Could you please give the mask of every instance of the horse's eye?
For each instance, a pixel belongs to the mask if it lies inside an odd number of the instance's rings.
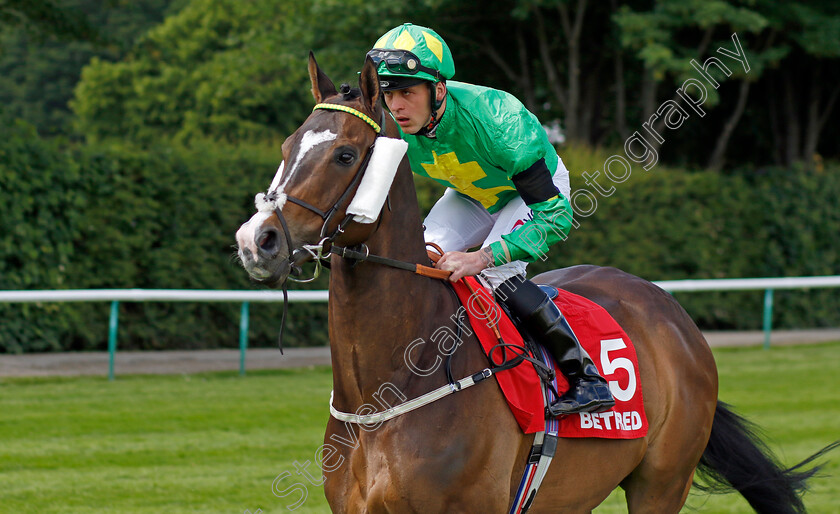
[[[342,151],[337,154],[336,159],[339,164],[346,166],[348,166],[354,163],[356,159],[356,157],[354,153],[347,151]]]

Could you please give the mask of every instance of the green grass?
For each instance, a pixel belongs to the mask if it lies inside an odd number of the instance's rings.
[[[245,379],[229,373],[173,376],[120,376],[113,383],[101,378],[0,379],[0,512],[232,512],[289,512],[285,507],[300,497],[295,493],[281,498],[272,493],[275,478],[282,475],[277,492],[299,482],[306,484],[307,498],[297,512],[328,512],[322,488],[309,484],[295,472],[295,463],[314,462],[314,454],[322,442],[332,376],[327,368],[251,373]],[[840,436],[840,342],[823,345],[762,349],[731,349],[715,351],[720,370],[721,398],[764,429],[768,441],[786,465],[794,464]],[[811,513],[834,513],[840,506],[840,450],[831,455],[824,472],[832,476],[815,479],[805,501]],[[710,496],[693,493],[684,512],[751,512],[739,495]],[[626,512],[620,491],[611,496],[596,512]]]
[[[295,473],[294,462],[313,461],[314,451],[321,445],[332,376],[327,368],[249,374],[245,379],[229,373],[174,376],[122,376],[112,383],[103,378],[13,379],[0,383],[0,512],[237,512],[283,512],[283,501],[272,493],[273,479],[285,471]],[[310,497],[298,512],[325,512],[322,488],[309,486]],[[289,478],[280,484],[294,483]]]
[[[720,349],[714,351],[719,371],[719,399],[729,404],[737,412],[759,426],[766,442],[786,466],[795,465],[831,442],[840,439],[840,342],[819,345],[776,347],[766,351],[759,348]],[[803,497],[809,513],[835,514],[840,512],[840,450],[836,450],[817,462],[827,462],[821,476],[809,481],[810,491]],[[711,495],[693,490],[682,512],[725,513],[748,513],[753,511],[739,494]],[[595,511],[599,514],[627,512],[622,492],[617,491]]]

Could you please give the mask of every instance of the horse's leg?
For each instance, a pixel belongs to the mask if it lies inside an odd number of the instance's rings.
[[[662,393],[668,415],[664,417],[648,416],[653,423],[660,421],[661,425],[649,438],[647,451],[640,465],[623,481],[629,513],[677,513],[682,508],[691,485],[695,467],[705,448],[711,423],[711,416],[706,405],[713,400],[714,387],[707,387],[703,394],[697,393],[694,400],[685,388],[685,383],[681,383]],[[654,387],[648,388],[653,393]]]
[[[621,440],[590,438],[581,439],[571,438],[561,438],[558,443],[558,447],[547,476],[528,514],[553,513],[581,514],[590,512],[601,503],[638,464],[643,458],[646,444],[643,439]]]
[[[678,513],[684,504],[692,485],[693,471],[676,475],[661,471],[634,473],[623,482],[622,486],[625,491],[628,514],[653,513],[657,514],[664,513]]]
[[[683,505],[691,485],[695,467],[707,444],[712,418],[708,405],[714,403],[716,388],[713,384],[703,384],[702,378],[693,380],[686,369],[681,372],[682,381],[666,377],[674,372],[659,365],[660,379],[673,384],[668,388],[654,387],[653,380],[647,382],[652,386],[646,389],[646,401],[658,400],[661,407],[651,410],[648,416],[651,426],[659,426],[648,435],[648,448],[640,464],[621,484],[625,490],[628,510],[631,514],[644,513],[677,513]]]

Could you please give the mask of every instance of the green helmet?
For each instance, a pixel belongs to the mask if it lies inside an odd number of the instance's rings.
[[[402,89],[424,82],[436,83],[444,79],[453,78],[455,71],[454,63],[451,52],[443,38],[431,29],[406,23],[392,29],[378,39],[373,48],[367,55],[371,58],[377,68],[383,91]]]

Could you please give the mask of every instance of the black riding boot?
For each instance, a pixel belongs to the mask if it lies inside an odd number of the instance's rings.
[[[496,290],[496,296],[514,318],[521,330],[525,331],[538,342],[542,343],[555,358],[561,371],[569,379],[570,389],[556,401],[548,407],[549,413],[553,416],[583,412],[599,412],[607,410],[614,406],[615,402],[605,378],[601,377],[596,367],[587,353],[581,346],[577,338],[564,317],[552,300],[534,283],[522,277],[514,277],[501,284]]]

